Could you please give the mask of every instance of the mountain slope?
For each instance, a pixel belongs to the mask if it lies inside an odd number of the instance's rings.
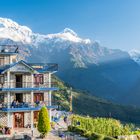
[[[77,114],[88,115],[97,117],[110,117],[118,119],[122,121],[128,122],[132,122],[138,124],[140,123],[140,117],[139,119],[140,113],[140,108],[138,108],[130,106],[124,106],[112,103],[106,100],[92,96],[86,93],[87,92],[80,91],[73,89],[71,92],[72,92],[73,98],[73,112]],[[61,107],[61,109],[69,111],[70,102],[70,87],[63,82],[61,80],[54,76],[53,78],[54,82],[57,82],[59,86],[60,90],[60,91],[53,93],[53,99],[57,101],[57,102]]]
[[[81,89],[87,91],[92,95],[94,95],[102,97],[118,103],[129,104],[129,100],[131,100],[128,95],[131,94],[130,92],[133,87],[138,86],[137,82],[140,78],[140,66],[132,59],[128,53],[117,49],[109,49],[100,45],[97,41],[92,41],[88,39],[84,39],[78,36],[75,32],[70,29],[66,28],[62,32],[54,34],[43,35],[32,32],[28,27],[20,25],[13,21],[9,19],[0,18],[0,44],[16,44],[20,46],[19,51],[22,56],[22,60],[24,57],[27,61],[34,62],[44,62],[59,63],[59,71],[57,75],[63,80],[71,85],[77,89]],[[124,100],[124,96],[128,96],[128,101]],[[137,91],[134,93],[140,93],[138,88],[136,87]],[[135,99],[138,97],[134,97],[134,105],[139,105],[135,103]]]
[[[140,65],[140,51],[135,49],[134,49],[130,51],[129,52],[129,53],[131,57],[134,61]]]

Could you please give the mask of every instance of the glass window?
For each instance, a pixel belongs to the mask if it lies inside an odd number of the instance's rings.
[[[0,75],[0,84],[4,83],[4,76],[2,75]]]
[[[1,93],[0,96],[0,103],[4,103],[4,93]]]
[[[3,66],[4,64],[4,57],[0,57],[0,66]]]
[[[34,80],[35,84],[43,84],[44,83],[43,74],[35,74],[34,76]]]

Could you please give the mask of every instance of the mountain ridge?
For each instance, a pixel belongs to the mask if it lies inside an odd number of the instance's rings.
[[[115,102],[120,103],[129,104],[129,98],[127,101],[123,100],[124,96],[128,96],[131,92],[132,95],[133,90],[132,90],[135,85],[139,85],[140,73],[140,67],[136,61],[132,57],[128,52],[117,49],[110,49],[102,46],[96,41],[92,41],[88,39],[83,39],[78,36],[75,32],[68,28],[64,29],[62,32],[54,34],[43,35],[35,33],[32,30],[25,26],[22,26],[8,19],[4,19],[0,18],[0,30],[5,36],[1,38],[2,34],[0,34],[0,45],[5,44],[15,44],[19,45],[19,53],[23,55],[21,59],[25,59],[31,62],[51,62],[58,63],[59,67],[59,70],[57,74],[61,79],[78,89],[86,90],[92,95],[100,96],[100,97],[108,99]],[[139,93],[139,87],[135,92]]]

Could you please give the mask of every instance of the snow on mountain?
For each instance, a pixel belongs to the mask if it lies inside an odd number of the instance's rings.
[[[2,18],[0,18],[0,38],[3,39],[8,39],[18,42],[26,43],[30,43],[31,41],[31,36],[32,32],[29,28],[25,26],[21,26],[15,22],[10,19]]]
[[[15,22],[10,19],[2,18],[0,18],[0,44],[17,44],[21,46],[20,49],[22,53],[25,52],[26,56],[30,56],[26,54],[30,52],[31,59],[35,59],[39,61],[53,61],[53,57],[54,58],[59,62],[70,59],[69,60],[73,63],[75,67],[87,67],[88,64],[97,64],[100,62],[109,61],[123,57],[128,57],[126,53],[127,52],[123,52],[120,50],[115,50],[106,48],[101,46],[98,42],[94,41],[92,41],[89,39],[84,39],[80,37],[72,30],[68,28],[65,28],[62,32],[53,34],[44,35],[32,32],[32,30],[26,26],[22,26]],[[57,53],[59,58],[55,58]]]
[[[134,61],[140,65],[140,50],[132,49],[134,50],[129,51],[129,54]]]
[[[90,43],[92,42],[88,39],[82,39],[79,37],[78,36],[74,31],[68,28],[65,28],[63,32],[54,34],[50,34],[45,37],[49,39],[57,38],[58,39],[70,41],[78,43],[81,42],[86,43]]]
[[[38,42],[40,41],[44,41],[46,39],[55,39],[55,38],[63,40],[71,41],[75,42],[79,42],[90,43],[90,40],[88,39],[83,39],[79,38],[77,34],[75,32],[68,28],[65,28],[63,32],[54,34],[43,35],[32,33],[32,30],[30,29],[26,26],[22,26],[18,24],[10,19],[4,18],[0,18],[0,38],[5,38],[10,39],[17,42],[28,43],[32,43],[32,41]]]

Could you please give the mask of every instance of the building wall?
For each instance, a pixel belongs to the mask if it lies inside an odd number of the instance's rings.
[[[25,112],[24,115],[24,126],[28,126],[26,125],[31,124],[31,113],[29,112]]]
[[[5,126],[7,126],[7,113],[1,112],[0,113],[0,125]]]
[[[10,64],[14,62],[16,62],[16,55],[13,55],[9,56],[4,56],[4,63],[5,65]]]
[[[31,93],[30,92],[28,93],[23,93],[23,101],[26,102],[31,102]]]
[[[45,73],[44,76],[44,82],[47,83],[49,82],[49,73]]]
[[[8,56],[4,56],[4,62],[5,66],[6,64],[10,64],[10,57]]]

